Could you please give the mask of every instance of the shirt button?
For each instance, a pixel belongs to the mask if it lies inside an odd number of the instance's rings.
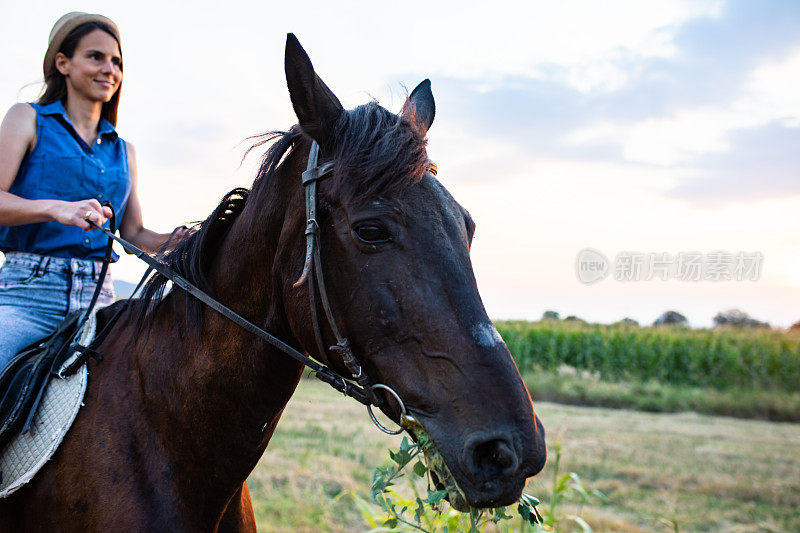
[[[100,169],[100,173],[103,174],[104,173],[104,169]]]
[[[101,140],[99,137],[96,142],[98,145],[101,144]]]
[[[98,199],[102,199],[103,198],[103,194],[102,193],[98,193]]]
[[[90,239],[88,238],[84,238],[84,243],[88,245],[90,243]],[[79,265],[79,268],[82,268],[82,265]]]

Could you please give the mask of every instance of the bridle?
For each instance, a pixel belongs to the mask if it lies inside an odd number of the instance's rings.
[[[320,325],[317,303],[317,292],[329,327],[336,339],[336,344],[327,348],[341,357],[342,364],[350,374],[349,379],[356,382],[366,394],[369,401],[366,405],[372,420],[382,431],[392,434],[400,433],[403,429],[394,431],[389,430],[379,423],[372,411],[372,406],[382,404],[375,394],[374,388],[387,390],[397,400],[401,410],[401,416],[406,414],[405,406],[395,391],[383,384],[373,385],[355,356],[349,340],[341,334],[332,312],[324,280],[322,267],[319,225],[317,221],[317,201],[318,182],[331,172],[335,164],[331,161],[318,165],[319,147],[317,141],[312,141],[306,170],[301,177],[305,193],[306,225],[305,233],[306,243],[306,250],[304,266],[300,277],[293,285],[294,289],[307,282],[310,304],[310,311],[315,340],[319,355],[318,359],[331,361],[326,349]]]
[[[333,170],[333,161],[318,165],[319,146],[316,141],[312,141],[308,159],[307,169],[302,175],[302,184],[305,190],[306,224],[305,234],[306,246],[305,263],[300,277],[293,287],[309,282],[310,311],[319,360],[329,364],[319,363],[254,324],[213,298],[161,261],[149,255],[131,243],[117,236],[111,230],[92,224],[103,231],[110,239],[120,243],[125,250],[147,263],[148,268],[128,301],[116,313],[88,347],[73,344],[72,348],[83,355],[70,368],[76,370],[88,356],[102,359],[96,350],[108,334],[112,327],[138,291],[154,270],[188,293],[257,337],[309,368],[317,378],[367,407],[371,419],[380,430],[389,434],[400,434],[404,429],[391,430],[382,425],[374,415],[372,405],[379,407],[386,403],[376,396],[375,389],[384,390],[395,399],[399,406],[401,422],[408,415],[405,405],[397,393],[385,384],[372,384],[354,354],[347,338],[342,335],[335,321],[325,287],[321,260],[319,226],[317,220],[318,182]],[[336,339],[336,344],[326,350],[319,319],[317,304],[317,291],[329,327]],[[344,377],[331,366],[328,350],[339,355],[350,376]]]

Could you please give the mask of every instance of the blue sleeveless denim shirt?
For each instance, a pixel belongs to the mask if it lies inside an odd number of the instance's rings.
[[[99,202],[110,201],[117,215],[117,226],[121,223],[131,186],[125,141],[118,136],[113,126],[104,119],[100,120],[98,137],[91,147],[79,136],[71,123],[61,102],[57,101],[47,105],[31,104],[37,112],[37,141],[35,146],[23,161],[9,192],[26,199],[52,199],[75,201],[96,198]],[[54,221],[0,228],[0,250],[25,252],[45,255],[83,259],[102,259],[107,237],[98,230],[85,231],[75,226],[68,226]]]

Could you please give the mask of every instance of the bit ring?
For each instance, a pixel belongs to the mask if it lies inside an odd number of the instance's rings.
[[[390,393],[395,398],[399,405],[401,412],[401,418],[407,415],[406,407],[400,397],[394,390],[387,386],[382,384],[376,384],[371,386],[372,389],[383,389]],[[383,432],[392,435],[397,435],[403,432],[403,428],[402,427],[396,430],[391,430],[382,425],[377,419],[372,410],[372,406],[371,404],[367,406],[368,413],[374,424]]]

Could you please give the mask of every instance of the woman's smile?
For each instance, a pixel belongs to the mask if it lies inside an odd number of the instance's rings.
[[[72,57],[62,59],[67,83],[77,92],[94,101],[108,102],[114,94],[122,79],[122,65],[119,47],[115,39],[102,30],[95,30],[88,34],[81,40]]]

